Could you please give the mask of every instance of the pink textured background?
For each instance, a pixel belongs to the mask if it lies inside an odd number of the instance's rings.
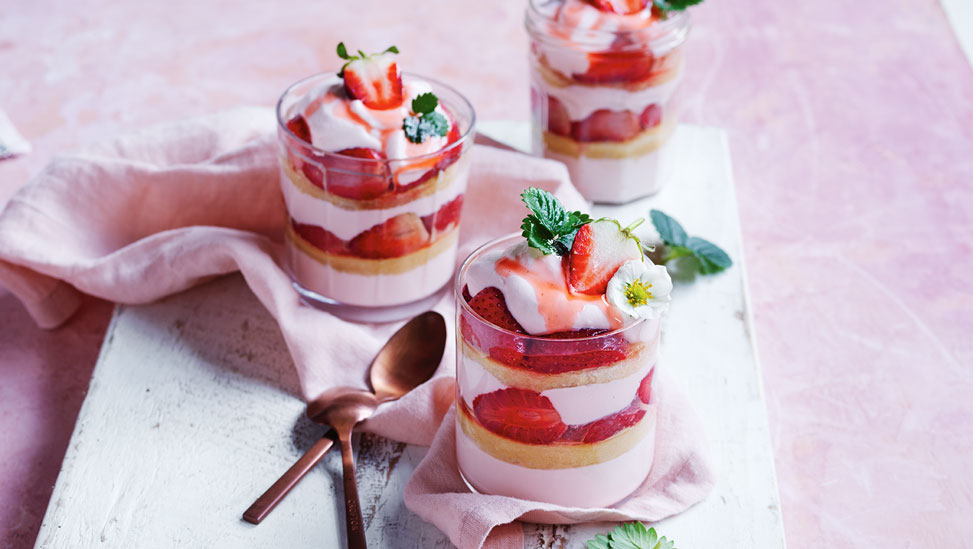
[[[790,547],[972,547],[972,70],[957,45],[937,1],[885,0],[798,2],[755,0],[749,4],[711,0],[694,11],[694,30],[689,44],[686,122],[721,126],[729,132],[787,536]],[[0,0],[0,104],[35,147],[32,155],[0,162],[0,205],[57,153],[150,124],[242,104],[271,105],[285,86],[300,77],[335,66],[334,45],[341,39],[365,51],[400,45],[402,65],[453,84],[472,99],[481,119],[527,119],[528,93],[521,1],[327,2],[112,2],[101,0],[14,2]],[[111,313],[111,305],[92,299],[72,322],[50,333],[35,328],[14,298],[0,287],[0,547],[32,547]]]

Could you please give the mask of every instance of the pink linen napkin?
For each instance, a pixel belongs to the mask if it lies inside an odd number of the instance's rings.
[[[257,298],[277,320],[297,370],[303,398],[310,399],[331,386],[346,385],[365,387],[366,369],[375,353],[400,323],[368,325],[347,322],[303,304],[284,269],[282,238],[286,219],[279,189],[274,113],[269,109],[241,108],[210,116],[162,125],[73,154],[58,157],[12,198],[0,215],[0,283],[18,297],[39,325],[50,328],[65,322],[79,306],[79,291],[124,304],[148,303],[224,274],[240,271]],[[586,203],[571,185],[564,165],[495,147],[475,145],[462,217],[458,262],[484,242],[515,230],[525,213],[518,194],[532,185],[552,191],[568,208],[586,209]],[[442,442],[454,421],[440,422],[454,397],[454,338],[448,338],[448,347],[435,378],[396,402],[384,404],[364,429],[404,442],[429,446],[437,435]],[[660,517],[678,511],[673,504],[651,504],[658,512],[621,511],[620,518]],[[453,325],[454,297],[448,291],[434,307]],[[671,451],[676,455],[701,454],[700,434]],[[438,499],[437,485],[417,480],[412,495]],[[691,494],[698,500],[710,484],[709,475],[695,474]],[[682,484],[655,484],[649,502],[668,494]],[[443,458],[439,445],[424,462]],[[495,531],[515,533],[514,526]],[[682,418],[694,413],[681,409]],[[489,525],[482,516],[476,524]]]
[[[404,499],[406,506],[420,517],[436,525],[459,547],[523,548],[523,532],[518,520],[549,524],[568,524],[603,521],[657,521],[680,512],[704,498],[715,484],[713,470],[705,457],[707,452],[703,430],[690,403],[663,374],[655,377],[655,393],[659,401],[652,469],[636,493],[608,508],[574,508],[501,496],[493,496],[471,493],[458,472],[455,448],[456,419],[453,405],[445,416],[427,454],[418,466],[405,488]]]

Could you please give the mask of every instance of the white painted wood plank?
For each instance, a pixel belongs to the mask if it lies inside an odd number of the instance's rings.
[[[332,454],[257,528],[240,520],[241,511],[323,431],[305,419],[291,363],[277,327],[237,276],[230,276],[146,307],[119,307],[111,325],[38,539],[37,547],[341,547],[344,523],[335,490],[342,484],[339,454]],[[677,286],[662,345],[662,367],[669,369],[697,407],[711,439],[720,477],[719,485],[706,501],[657,527],[683,547],[783,548],[784,544],[768,429],[753,342],[734,193],[724,134],[717,129],[683,127],[676,138],[691,159],[659,196],[622,208],[598,209],[598,213],[627,218],[645,215],[652,204],[676,216],[692,232],[718,242],[737,263],[728,273]],[[426,449],[364,436],[359,451],[359,482],[369,543],[376,547],[451,547],[442,534],[404,508],[401,491]],[[575,547],[612,525],[549,526],[526,525],[526,547]],[[481,129],[512,145],[527,143],[527,125],[485,124]],[[283,390],[269,380],[285,378]]]

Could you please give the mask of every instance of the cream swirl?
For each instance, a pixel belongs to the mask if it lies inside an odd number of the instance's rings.
[[[288,116],[302,115],[306,121],[310,131],[312,144],[325,151],[336,152],[352,148],[367,148],[383,152],[387,159],[408,159],[437,152],[448,144],[448,138],[443,136],[432,136],[419,143],[409,142],[402,128],[404,120],[411,115],[410,105],[413,99],[422,94],[432,91],[432,87],[425,81],[404,79],[404,100],[400,106],[390,109],[381,110],[368,108],[361,100],[349,98],[344,90],[342,78],[334,76],[315,88],[295,103]],[[452,128],[455,123],[453,118],[439,104],[435,111],[445,116]]]
[[[557,255],[546,255],[522,242],[503,252],[490,252],[475,260],[469,267],[466,280],[470,294],[475,295],[485,288],[494,287],[500,290],[513,317],[530,335],[538,335],[584,329],[616,329],[624,326],[624,320],[618,310],[607,302],[603,295],[596,296],[576,293],[569,288],[563,268],[562,258]]]

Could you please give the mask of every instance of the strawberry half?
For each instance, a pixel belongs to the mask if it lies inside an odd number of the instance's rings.
[[[346,91],[350,96],[363,101],[364,105],[372,109],[383,110],[399,107],[403,102],[403,87],[399,70],[393,57],[398,51],[394,46],[379,54],[367,55],[360,51],[358,56],[349,56],[346,52],[344,45],[340,43],[337,49],[338,55],[347,61],[340,73],[344,80]]]
[[[549,399],[536,392],[517,388],[506,388],[476,397],[473,403],[473,411],[480,424],[492,432],[511,439],[530,444],[548,444],[556,440],[566,431],[567,427]]]
[[[581,83],[598,84],[633,82],[641,81],[650,76],[655,65],[655,59],[650,52],[640,51],[623,51],[597,52],[588,54],[589,66],[586,72],[572,74],[573,78]]]
[[[363,258],[376,259],[399,257],[420,249],[427,245],[429,241],[429,234],[420,218],[415,213],[405,213],[392,218],[367,230],[353,238],[349,243],[349,249],[353,254]]]
[[[639,12],[645,8],[650,0],[591,0],[591,3],[601,11],[623,15],[627,15]]]
[[[385,157],[382,152],[368,148],[357,147],[342,150],[335,154],[360,160],[346,160],[332,156],[328,157],[327,164],[328,172],[325,181],[325,188],[334,195],[357,200],[364,200],[377,198],[393,191],[394,187],[393,179],[389,176],[387,165],[382,161]]]
[[[609,281],[624,262],[631,260],[641,260],[643,255],[639,242],[630,232],[630,228],[621,228],[620,224],[613,220],[600,220],[582,226],[576,234],[569,256],[568,281],[571,288],[580,293],[591,295],[600,295],[606,292]]]
[[[572,439],[584,443],[593,443],[605,440],[625,429],[636,425],[646,414],[647,410],[635,400],[628,408],[617,413],[574,428],[572,433],[566,435],[572,435]]]
[[[612,111],[608,109],[599,109],[583,120],[572,124],[572,137],[579,142],[600,142],[611,141],[620,142],[629,140],[636,136],[641,130],[640,120],[637,116],[629,111]]]
[[[490,323],[507,330],[518,333],[525,334],[526,332],[513,316],[507,307],[504,296],[498,288],[494,287],[486,287],[469,300],[468,304],[477,314]]]
[[[309,127],[303,116],[299,114],[292,118],[286,123],[286,127],[295,135],[307,143],[311,144],[311,136]]]
[[[654,371],[653,366],[650,371],[640,383],[637,394],[638,398],[645,404],[650,404],[652,396],[651,389]]]

